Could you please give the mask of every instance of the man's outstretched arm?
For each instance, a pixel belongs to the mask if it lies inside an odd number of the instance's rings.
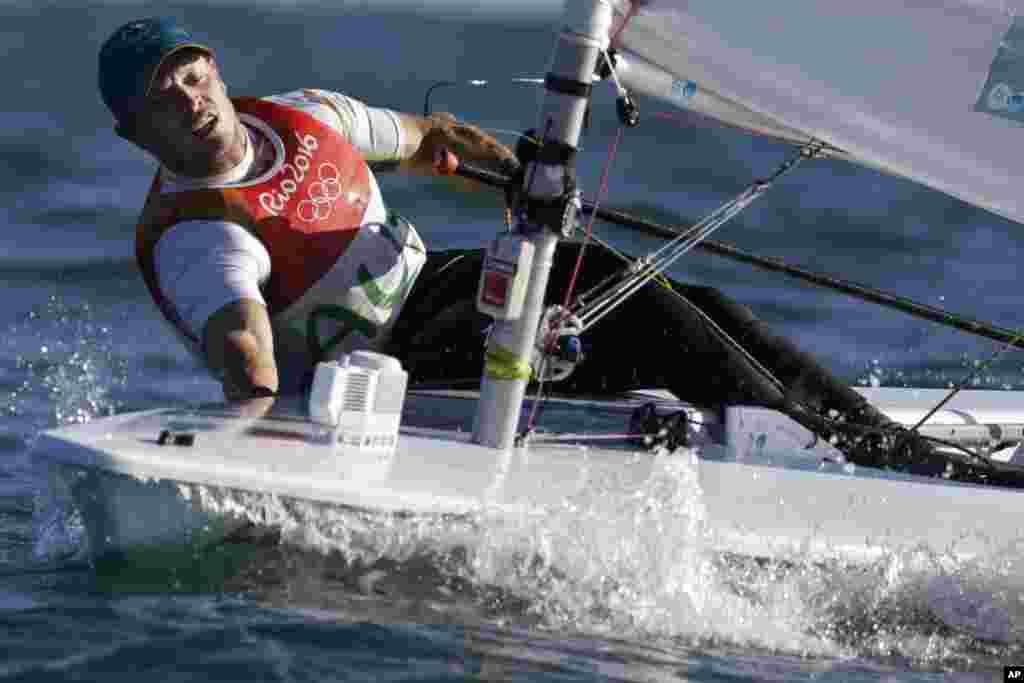
[[[232,401],[274,395],[278,389],[278,375],[274,357],[273,336],[268,312],[263,303],[250,299],[242,299],[222,307],[209,318],[204,331],[204,349],[207,363],[216,375],[221,377],[225,398]]]

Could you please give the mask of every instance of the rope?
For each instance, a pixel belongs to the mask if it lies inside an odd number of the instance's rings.
[[[593,234],[593,227],[597,211],[601,202],[607,194],[610,168],[616,156],[618,146],[622,136],[623,125],[620,124],[616,129],[615,136],[609,145],[608,151],[599,184],[599,189],[593,205],[595,210],[591,212],[585,234],[569,284],[566,291],[563,305],[565,309],[569,310],[577,279],[582,265],[585,249]],[[616,88],[620,95],[626,92],[618,78],[612,59],[607,50],[602,49],[601,51],[613,80]]]
[[[594,201],[595,211],[592,211],[586,228],[585,234],[567,290],[563,306],[568,309],[572,300],[572,296],[582,264],[585,249],[593,234],[593,227],[597,214],[596,210],[607,193],[608,187],[608,178],[611,165],[617,153],[617,149],[622,133],[622,125],[616,128],[616,134],[609,146],[608,154],[602,172],[598,194]]]
[[[648,256],[635,262],[630,268],[606,279],[580,297],[571,311],[582,320],[584,330],[594,325],[652,279],[662,274],[674,263],[770,189],[776,181],[796,168],[804,160],[819,157],[825,146],[819,141],[813,140],[800,150],[798,155],[784,162],[766,179],[756,181],[734,198],[716,209],[689,230],[684,232]],[[601,287],[609,287],[592,301],[585,301]],[[608,284],[617,279],[621,281],[612,287]]]
[[[493,84],[487,79],[468,79],[463,81],[445,80],[437,81],[427,88],[424,99],[423,116],[428,117],[432,115],[431,97],[435,90],[447,87],[486,87]],[[504,78],[499,82],[520,85],[525,85],[540,86],[544,84],[544,78],[540,77],[513,77],[511,78]]]
[[[990,322],[970,319],[939,308],[918,302],[858,283],[841,280],[831,275],[809,271],[786,263],[779,259],[756,255],[726,243],[706,239],[695,248],[735,261],[748,264],[760,269],[784,274],[814,285],[849,295],[855,298],[905,313],[912,316],[995,341],[1009,343],[1016,348],[1024,349],[1024,336],[1019,336],[1017,331],[997,326]],[[656,223],[616,210],[604,208],[597,211],[597,218],[615,225],[637,230],[660,238],[673,239],[682,234],[680,229]],[[460,163],[457,174],[499,188],[505,188],[509,182],[509,177]],[[584,213],[593,211],[593,207],[587,199],[583,203]],[[837,152],[836,148],[826,148],[824,155]],[[612,274],[607,280],[614,279]]]
[[[937,412],[993,363],[1002,355],[1010,349],[1014,347],[1017,342],[1024,338],[1024,334],[1017,334],[1014,338],[1005,343],[1001,348],[997,349],[987,361],[976,367],[976,369],[949,392],[949,394],[945,397],[921,418],[914,426],[909,429],[909,433],[915,433]]]
[[[555,340],[544,339],[543,343],[544,353],[541,358],[538,374],[539,380],[533,407],[525,429],[524,436],[534,430],[536,418],[540,415],[541,406],[545,399],[544,389],[547,361],[547,355],[551,350],[551,345]],[[593,227],[596,217],[596,212],[592,212],[588,221],[584,236],[564,298],[564,307],[568,311],[582,266],[585,251],[588,243],[593,235]],[[593,206],[598,207],[601,201],[607,194],[610,169],[617,153],[617,149],[622,135],[622,125],[617,127],[615,136],[609,145],[607,156],[602,171],[598,192]],[[610,64],[610,60],[606,51],[602,51],[606,59]],[[555,326],[560,325],[560,320],[554,320]],[[616,77],[617,87],[621,88]]]
[[[546,402],[547,397],[545,394],[545,378],[547,367],[547,356],[542,356],[537,374],[538,380],[538,384],[534,398],[531,412],[524,431],[521,435],[524,438],[534,431],[536,422],[540,415],[542,409],[542,405]]]
[[[660,248],[651,255],[632,264],[626,270],[605,279],[597,287],[608,286],[607,290],[588,303],[580,303],[598,288],[593,288],[577,299],[576,305],[570,305],[587,243],[592,237],[593,222],[598,212],[596,208],[607,191],[608,174],[621,137],[621,125],[612,141],[602,174],[601,184],[567,291],[565,299],[565,309],[580,318],[583,332],[599,321],[647,283],[662,275],[673,263],[761,196],[780,178],[795,169],[803,160],[817,157],[825,145],[817,141],[812,141],[803,147],[798,155],[782,164],[766,179],[755,181],[735,198],[715,210],[695,226]],[[532,433],[544,399],[544,370],[546,358],[542,357],[539,381],[532,411],[521,439]],[[781,389],[782,383],[724,332],[718,329],[725,341],[738,350],[777,387]],[[701,314],[702,312],[669,286],[670,291]],[[708,324],[717,328],[713,321],[704,316]],[[609,285],[616,279],[622,279],[618,285]]]

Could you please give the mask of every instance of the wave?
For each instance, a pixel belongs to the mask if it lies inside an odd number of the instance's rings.
[[[226,590],[250,595],[258,604],[343,610],[368,599],[387,599],[465,623],[496,622],[598,638],[652,639],[705,648],[743,648],[806,657],[883,659],[929,667],[962,667],[1018,658],[1022,650],[1020,585],[1014,570],[1024,559],[1020,547],[969,562],[920,551],[890,552],[866,565],[796,555],[783,563],[714,553],[703,542],[703,504],[693,463],[676,463],[658,474],[636,497],[612,496],[599,485],[562,505],[531,511],[517,521],[492,519],[485,511],[459,518],[387,515],[212,487],[190,487],[191,498],[206,509],[235,513],[251,523],[237,528],[223,544],[179,561],[164,552],[109,559],[102,573],[112,590]]]

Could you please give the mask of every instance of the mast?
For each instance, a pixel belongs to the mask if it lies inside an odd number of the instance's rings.
[[[517,252],[531,256],[519,261],[527,281],[522,309],[504,319],[497,315],[489,339],[473,436],[475,443],[504,450],[513,444],[523,401],[530,376],[529,366],[543,309],[544,299],[556,247],[561,233],[575,222],[579,206],[574,192],[575,156],[600,52],[607,49],[614,8],[608,0],[568,0],[563,18],[563,27],[555,46],[536,133],[543,141],[535,159],[526,165],[523,184],[524,202],[514,218],[511,238],[522,241]],[[483,281],[478,303],[485,297]],[[497,258],[492,248],[487,261]]]

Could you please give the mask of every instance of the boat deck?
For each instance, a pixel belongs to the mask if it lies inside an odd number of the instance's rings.
[[[347,446],[330,430],[306,420],[299,401],[279,401],[269,415],[248,418],[228,405],[213,404],[126,414],[47,432],[36,445],[36,455],[87,474],[92,518],[104,519],[89,532],[104,546],[118,547],[180,535],[209,522],[201,489],[215,488],[388,513],[465,515],[514,520],[600,497],[607,502],[651,495],[668,481],[676,503],[697,516],[710,544],[725,550],[774,556],[811,549],[822,554],[873,555],[885,548],[920,546],[971,556],[1020,541],[1019,520],[1024,518],[1024,492],[924,478],[844,464],[833,449],[784,416],[763,408],[729,408],[723,425],[716,416],[675,401],[665,394],[637,393],[612,402],[581,399],[553,399],[542,408],[536,434],[523,446],[502,451],[470,443],[475,395],[462,392],[416,392],[407,397],[397,449]],[[689,410],[691,448],[655,454],[625,440],[600,439],[625,432],[634,409],[653,398],[663,410]],[[1004,433],[1024,421],[1011,407],[1024,405],[1016,392],[964,392],[929,423],[935,429],[992,428],[997,418]],[[939,393],[875,389],[866,393],[891,415],[918,420]],[[252,516],[243,506],[234,513]]]

